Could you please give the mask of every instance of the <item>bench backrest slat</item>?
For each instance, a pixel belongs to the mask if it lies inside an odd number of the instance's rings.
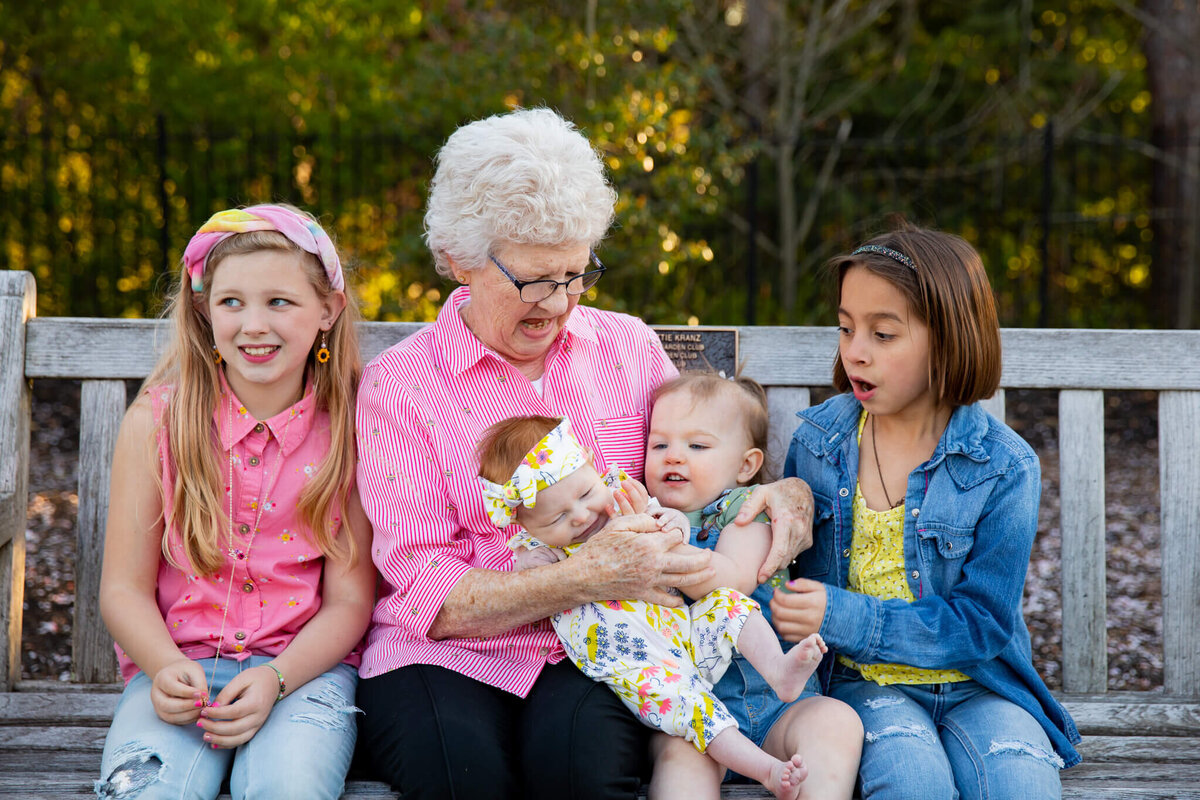
[[[24,593],[25,538],[28,499],[27,495],[31,414],[31,394],[29,382],[23,372],[23,359],[26,343],[26,323],[36,310],[36,289],[32,275],[24,272],[0,272],[0,638],[0,691],[9,688],[20,676],[20,651],[22,608]]]
[[[1059,391],[1063,608],[1064,685],[1068,691],[1103,693],[1107,682],[1105,614],[1104,390],[1146,389],[1160,392],[1160,453],[1166,690],[1169,694],[1200,697],[1200,358],[1200,331],[1033,330],[1004,329],[1003,387]],[[124,379],[141,379],[149,372],[168,332],[163,321],[61,318],[31,319],[33,284],[25,273],[0,273],[0,353],[25,352],[23,372],[19,359],[0,358],[0,502],[0,632],[8,657],[0,660],[0,689],[10,686],[19,674],[18,645],[24,550],[5,542],[24,529],[29,427],[28,378],[83,379],[74,669],[77,682],[106,681],[114,674],[111,644],[99,618],[97,598],[111,453],[124,407]],[[779,470],[795,425],[794,412],[810,405],[810,389],[828,386],[837,340],[833,327],[740,327],[740,356],[746,373],[766,385],[771,412],[771,465]],[[368,359],[424,326],[419,323],[367,323],[361,327],[363,356]],[[1004,419],[1004,389],[984,404],[992,414]]]
[[[1066,691],[1088,693],[1105,691],[1107,683],[1107,652],[1105,562],[1105,516],[1103,392],[1096,390],[1063,390],[1059,395],[1060,505],[1063,653],[1063,684]]]
[[[1160,486],[1162,525],[1161,551],[1163,564],[1162,585],[1163,596],[1164,686],[1167,693],[1200,696],[1200,392],[1164,391],[1159,397]]]
[[[73,669],[76,680],[87,684],[113,681],[116,675],[116,660],[111,639],[100,616],[99,590],[110,482],[110,467],[120,425],[126,409],[126,393],[124,380],[88,380],[82,382],[79,455],[79,501],[76,531],[76,563],[88,567],[76,570],[73,634]]]

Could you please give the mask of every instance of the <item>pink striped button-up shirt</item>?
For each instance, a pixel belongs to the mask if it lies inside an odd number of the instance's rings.
[[[565,654],[551,626],[544,620],[493,637],[433,640],[427,634],[449,592],[469,568],[511,571],[514,558],[506,543],[517,528],[498,530],[491,524],[483,503],[474,448],[486,427],[511,416],[533,414],[570,417],[575,435],[595,453],[598,469],[620,463],[633,477],[642,478],[650,392],[677,372],[652,329],[634,317],[577,306],[547,355],[541,395],[520,371],[483,345],[464,324],[458,311],[469,298],[469,288],[459,288],[448,297],[434,324],[382,353],[367,366],[360,385],[357,414],[359,456],[358,483],[363,505],[374,526],[372,557],[382,576],[381,597],[375,608],[360,673],[367,678],[410,664],[436,664],[524,697],[546,663],[557,663]]]

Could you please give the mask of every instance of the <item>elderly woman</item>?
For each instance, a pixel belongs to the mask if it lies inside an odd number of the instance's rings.
[[[432,325],[380,355],[364,371],[358,402],[359,490],[376,532],[371,555],[383,578],[360,672],[361,744],[377,774],[411,797],[634,797],[645,760],[647,732],[608,688],[587,678],[568,660],[546,617],[586,602],[633,598],[671,605],[682,601],[664,589],[711,576],[706,556],[670,553],[681,536],[657,531],[649,516],[616,517],[567,561],[514,573],[506,534],[491,525],[478,481],[474,448],[484,428],[520,413],[566,416],[601,470],[618,463],[637,479],[642,477],[650,391],[676,372],[652,330],[635,318],[577,305],[606,270],[593,250],[611,224],[615,198],[597,154],[572,125],[548,109],[516,111],[468,124],[453,134],[439,153],[426,216],[427,240],[440,273],[459,281]],[[768,576],[810,541],[811,495],[800,481],[790,481],[762,493],[776,523],[776,541],[762,571]]]

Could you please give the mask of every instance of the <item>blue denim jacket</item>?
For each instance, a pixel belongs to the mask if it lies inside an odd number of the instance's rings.
[[[1081,740],[1072,718],[1051,694],[1032,665],[1030,638],[1022,613],[1023,585],[1037,528],[1041,469],[1035,453],[1023,439],[977,404],[956,408],[930,460],[910,473],[905,497],[904,552],[907,580],[916,602],[885,600],[847,590],[852,530],[852,507],[858,475],[857,426],[862,407],[853,396],[845,393],[799,413],[800,425],[792,436],[784,475],[801,477],[811,485],[815,500],[814,545],[796,559],[797,574],[826,583],[827,605],[820,632],[832,648],[861,663],[901,663],[922,668],[956,669],[1033,714],[1068,767],[1082,760],[1073,746]],[[834,658],[827,657],[820,668],[826,686]]]

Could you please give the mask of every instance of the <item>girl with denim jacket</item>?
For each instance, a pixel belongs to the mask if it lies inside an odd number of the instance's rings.
[[[801,413],[784,471],[809,482],[815,498],[814,543],[796,562],[799,576],[770,603],[776,628],[791,641],[818,631],[831,647],[819,673],[827,692],[857,709],[866,730],[859,777],[863,798],[962,798],[1061,797],[1058,770],[1080,762],[1076,725],[1035,672],[1021,606],[1026,571],[1037,526],[1041,468],[1030,445],[977,404],[998,389],[1001,368],[999,328],[992,293],[978,253],[958,236],[912,228],[884,235],[832,262],[838,284],[839,352],[834,365],[834,386],[844,393]]]

